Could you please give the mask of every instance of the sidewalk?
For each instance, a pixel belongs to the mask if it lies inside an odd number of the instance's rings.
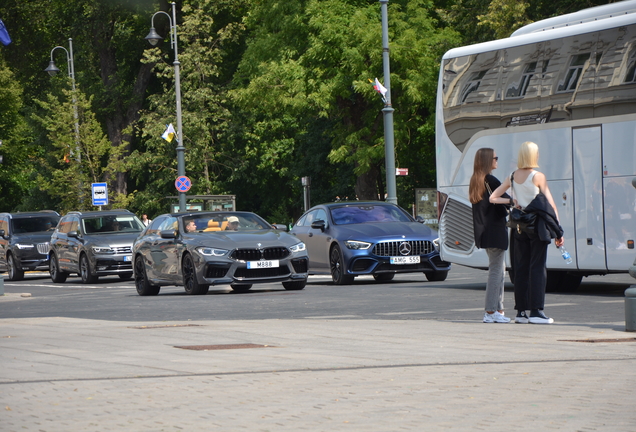
[[[624,332],[624,321],[608,324],[573,323],[548,325],[484,324],[479,321],[306,319],[302,320],[164,322],[144,323],[45,318],[41,319],[0,319],[0,431],[197,431],[202,430],[295,431],[423,431],[446,430],[533,431],[541,429],[571,431],[636,431],[634,392],[636,382],[636,333]],[[207,350],[176,348],[206,346]]]

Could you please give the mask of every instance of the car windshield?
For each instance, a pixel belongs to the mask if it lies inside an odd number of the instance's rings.
[[[345,205],[347,206],[336,207],[330,209],[331,214],[334,224],[341,225],[367,223],[398,222],[411,222],[411,219],[400,208],[386,205]]]
[[[85,234],[94,234],[120,232],[141,232],[145,227],[137,217],[133,215],[106,215],[108,216],[88,217],[83,219],[82,222]]]
[[[233,231],[243,231],[266,230],[272,229],[271,225],[255,214],[245,213],[218,213],[214,213],[200,214],[187,216],[183,217],[183,222],[186,232],[210,232]]]
[[[11,219],[13,234],[53,231],[57,225],[60,217],[52,216],[44,216],[42,217],[18,218]]]

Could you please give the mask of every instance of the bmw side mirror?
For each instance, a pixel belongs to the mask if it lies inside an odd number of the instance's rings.
[[[0,230],[0,237],[3,237],[4,239],[5,235],[5,230]]]
[[[320,220],[312,222],[311,227],[313,229],[319,229],[323,232],[324,232],[326,225],[325,221],[323,220]]]
[[[177,231],[175,230],[164,230],[160,232],[160,237],[164,239],[173,239],[177,238]]]
[[[287,225],[281,224],[272,224],[273,227],[277,230],[279,230],[287,232],[288,230],[288,229]]]
[[[70,231],[67,235],[69,236],[67,237],[74,238],[79,238],[79,235],[77,231]]]

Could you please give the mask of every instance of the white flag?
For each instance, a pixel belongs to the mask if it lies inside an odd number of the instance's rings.
[[[162,138],[170,142],[175,138],[176,134],[176,132],[172,124],[169,124],[165,132],[163,133]]]
[[[374,88],[377,92],[381,94],[383,98],[384,98],[388,90],[381,84],[377,78],[375,78],[375,83]]]

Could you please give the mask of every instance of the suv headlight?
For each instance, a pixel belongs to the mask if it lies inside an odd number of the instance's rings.
[[[360,241],[349,240],[344,242],[345,246],[350,249],[359,250],[365,250],[370,248],[371,244],[372,243]]]
[[[16,246],[19,249],[30,249],[34,248],[34,246],[33,244],[17,243]]]
[[[299,243],[294,245],[289,248],[292,253],[294,253],[301,252],[306,250],[306,245],[302,242]]]
[[[114,254],[115,252],[111,247],[101,246],[92,246],[93,253],[98,254]]]
[[[209,247],[198,247],[196,250],[201,254],[205,256],[211,256],[220,257],[226,255],[229,251],[227,250]]]

